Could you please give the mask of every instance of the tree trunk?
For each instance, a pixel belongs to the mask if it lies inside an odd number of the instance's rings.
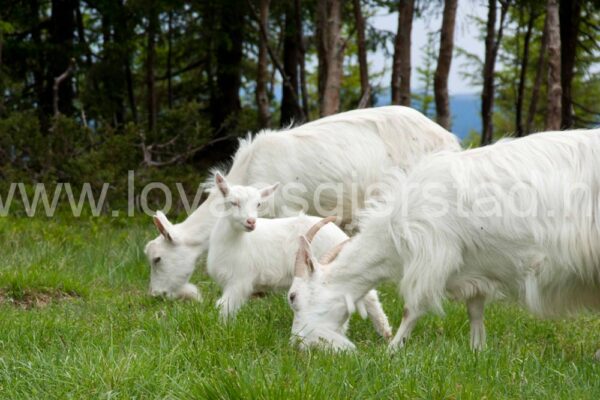
[[[438,62],[434,78],[434,89],[437,118],[437,122],[443,127],[450,130],[450,114],[448,90],[448,77],[451,65],[454,40],[454,36],[456,13],[458,0],[446,0],[444,8]]]
[[[66,71],[71,63],[71,59],[74,55],[73,50],[74,35],[76,27],[76,23],[75,12],[77,4],[76,0],[52,0],[49,36],[49,41],[47,57],[47,70],[44,101],[42,107],[47,115],[53,114],[54,80]],[[72,76],[68,76],[59,87],[58,92],[59,99],[58,108],[61,113],[69,115],[73,112],[72,102],[74,93],[72,83]]]
[[[371,92],[369,82],[368,71],[367,54],[365,34],[365,21],[362,13],[360,0],[353,0],[353,10],[355,21],[357,37],[358,56],[361,88],[361,99],[359,103],[359,107],[367,107],[371,105],[370,96],[371,98]]]
[[[266,40],[259,34],[259,50],[257,66],[256,91],[256,101],[258,109],[258,123],[260,128],[265,128],[269,126],[270,115],[269,104],[269,99],[267,89],[267,82],[269,78],[268,73],[268,53]],[[260,23],[266,27],[268,26],[269,10],[270,0],[260,0],[260,10],[259,8]]]
[[[295,122],[302,122],[303,118],[303,114],[298,101],[299,86],[298,71],[300,55],[300,51],[296,29],[296,15],[294,3],[287,1],[285,12],[285,28],[283,55],[283,67],[285,75],[289,81],[289,85],[283,84],[281,107],[281,112],[280,125],[285,126]]]
[[[92,55],[89,46],[85,37],[85,30],[82,13],[81,12],[81,2],[77,0],[76,12],[77,30],[78,42],[83,46],[86,58],[86,65],[89,69],[92,65]]]
[[[111,40],[111,21],[108,15],[108,11],[106,11],[102,14],[101,18],[101,22],[102,42],[103,50],[105,50],[109,48]]]
[[[545,21],[541,41],[538,62],[536,68],[535,80],[531,95],[530,105],[528,115],[525,131],[527,134],[532,133],[532,128],[535,116],[537,112],[537,108],[540,91],[545,63],[545,56],[547,49],[547,21]]]
[[[262,22],[259,15],[253,8],[251,3],[249,3],[251,7],[252,15],[259,25],[259,34],[266,44],[267,51],[275,68],[280,74],[282,78],[282,82],[284,98],[282,100],[282,109],[283,119],[289,118],[290,112],[298,114],[297,120],[304,120],[303,109],[300,107],[297,95],[298,89],[298,80],[297,76],[299,52],[299,48],[296,43],[297,35],[292,33],[288,34],[287,29],[295,28],[296,23],[291,21],[290,12],[289,8],[287,10],[286,25],[281,29],[282,35],[281,42],[287,42],[284,52],[286,66],[279,60],[276,53],[268,43],[268,35],[267,28]],[[291,78],[288,73],[295,75]],[[290,24],[295,25],[290,28]],[[293,18],[295,21],[295,12]],[[288,3],[288,7],[292,6]]]
[[[394,45],[393,65],[391,82],[392,104],[396,104],[410,106],[411,102],[411,88],[410,84],[411,68],[411,40],[412,24],[414,13],[414,0],[400,0],[398,10],[398,27]]]
[[[212,39],[215,43],[216,74],[216,80],[210,102],[211,122],[215,138],[226,136],[236,127],[237,121],[236,117],[242,109],[239,94],[241,83],[241,66],[243,57],[244,21],[246,14],[245,3],[231,0],[214,3],[215,14],[210,16],[217,20],[218,26]],[[233,148],[227,150],[233,151]]]
[[[575,74],[575,62],[578,43],[578,36],[581,17],[581,0],[560,0],[559,10],[560,28],[561,54],[561,75],[562,97],[562,127],[566,129],[572,128],[574,123],[573,119],[572,88],[572,81]]]
[[[137,108],[133,83],[133,76],[131,68],[129,59],[126,60],[125,71],[127,89],[129,105],[131,110],[133,122],[137,124],[138,120]]]
[[[100,13],[101,15],[102,51],[103,72],[106,71],[111,70],[114,62],[114,54],[115,46],[111,44],[111,27],[112,23],[111,18],[110,11],[106,9],[102,9]],[[107,113],[110,113],[110,120],[113,126],[119,125],[118,119],[116,111],[117,110],[115,98],[115,81],[113,78],[111,71],[104,74],[98,79],[103,83],[103,87],[101,90],[97,83],[95,89],[99,95],[104,95],[108,110]]]
[[[155,66],[156,56],[155,48],[158,23],[158,16],[156,11],[156,7],[153,3],[149,9],[147,35],[146,62],[146,73],[147,101],[147,117],[148,131],[153,132],[156,126],[157,110],[157,103],[155,85]]]
[[[33,0],[29,3],[30,7],[30,17],[34,23],[34,27],[32,30],[32,40],[36,57],[33,64],[34,90],[35,88],[36,98],[38,105],[38,114],[41,124],[42,131],[47,133],[49,125],[49,119],[48,108],[45,106],[46,96],[44,81],[45,76],[43,68],[45,57],[41,39],[41,32],[39,20],[39,3],[37,0]]]
[[[319,63],[318,72],[318,81],[320,108],[320,115],[325,116],[333,114],[339,111],[340,99],[340,91],[342,75],[342,66],[344,54],[344,42],[341,36],[342,19],[341,18],[341,0],[322,0],[317,2],[316,21],[317,50]]]
[[[483,74],[482,105],[482,139],[481,144],[484,145],[491,143],[493,137],[492,114],[494,90],[494,68],[495,60],[494,53],[495,33],[496,13],[497,9],[496,4],[496,0],[488,0],[488,14],[486,27],[485,48],[485,56]]]
[[[309,119],[308,93],[306,79],[306,72],[305,65],[306,51],[303,32],[301,0],[294,0],[295,8],[295,13],[296,31],[298,36],[297,40],[300,51],[299,67],[300,71],[300,83],[303,113],[305,120]]]
[[[523,136],[526,132],[524,131],[522,114],[523,110],[524,95],[526,82],[527,71],[529,59],[529,49],[534,23],[537,17],[532,7],[529,8],[529,19],[524,38],[524,42],[523,55],[521,59],[519,83],[518,85],[516,105],[516,136],[519,137]]]
[[[491,143],[493,138],[493,119],[495,64],[496,58],[503,33],[504,22],[509,5],[509,0],[501,1],[501,14],[497,37],[495,28],[497,11],[496,0],[488,0],[488,15],[486,27],[485,50],[485,56],[483,72],[482,111],[482,135],[481,144],[486,145]]]
[[[130,21],[129,8],[125,5],[124,0],[118,0],[116,8],[117,12],[115,27],[115,40],[119,45],[119,58],[121,75],[118,89],[120,92],[120,103],[123,108],[123,115],[125,115],[125,103],[128,103],[131,113],[131,118],[133,122],[138,123],[138,118],[136,101],[134,89],[134,82],[131,64],[134,51],[131,42],[134,35],[133,31],[134,29]]]
[[[561,81],[561,52],[560,31],[558,3],[557,0],[548,0],[547,5],[548,50],[548,95],[545,125],[545,130],[559,130],[561,127],[561,118],[562,114],[561,109],[562,94]]]
[[[124,103],[125,85],[125,72],[123,62],[124,45],[128,38],[128,32],[126,32],[126,18],[120,14],[124,9],[119,5],[113,10],[104,10],[104,14],[111,14],[102,16],[103,46],[103,63],[107,72],[98,79],[93,82],[94,88],[100,93],[101,90],[97,81],[103,81],[103,92],[106,96],[114,126],[122,126],[125,121],[125,107]]]
[[[167,93],[168,107],[170,110],[173,106],[173,100],[172,77],[172,41],[173,19],[173,12],[169,10],[168,14],[167,29],[168,29],[167,36],[167,47],[168,45],[167,54],[167,65],[166,69],[167,77]]]
[[[328,9],[328,0],[324,0],[322,1],[317,1],[316,7],[315,24],[315,30],[318,66],[318,75],[317,79],[318,93],[319,107],[322,107],[325,86],[328,68],[327,45],[327,23],[328,17],[327,13]],[[320,114],[322,115],[321,109]]]
[[[0,28],[0,90],[3,90],[4,86],[3,77],[1,74],[1,72],[3,68],[3,55],[2,55],[4,39],[2,30]],[[0,95],[0,117],[2,117],[4,113],[4,96],[1,92]]]

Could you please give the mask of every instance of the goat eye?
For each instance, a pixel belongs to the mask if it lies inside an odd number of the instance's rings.
[[[154,259],[152,260],[154,264],[158,264],[161,260],[161,257],[154,257],[156,258],[152,258]]]
[[[230,204],[235,207],[239,207],[239,202],[235,201],[231,201]]]
[[[262,204],[259,202],[257,205],[257,207],[260,207]]]
[[[294,292],[290,294],[289,297],[290,302],[292,302],[293,303],[296,297],[296,293]]]

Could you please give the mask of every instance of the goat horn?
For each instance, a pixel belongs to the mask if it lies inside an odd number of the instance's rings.
[[[298,238],[300,241],[296,256],[295,263],[294,273],[295,277],[303,278],[306,274],[308,268],[307,261],[308,241],[303,237]]]
[[[325,218],[324,218],[311,227],[305,235],[308,242],[309,243],[311,243],[317,233],[322,227],[330,222],[335,222],[336,218],[335,216],[330,216]]]
[[[350,240],[351,239],[346,239],[346,240],[338,244],[330,249],[321,257],[320,262],[322,264],[328,264],[334,260],[338,255],[342,249]]]

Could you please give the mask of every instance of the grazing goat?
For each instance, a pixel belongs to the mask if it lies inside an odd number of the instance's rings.
[[[306,243],[299,250],[299,259],[305,260],[289,291],[296,304],[294,325],[303,324],[303,332],[292,331],[294,335],[335,329],[345,302],[360,298],[384,279],[397,281],[405,303],[402,322],[389,347],[393,350],[403,345],[420,317],[430,309],[441,310],[444,298],[465,300],[471,324],[471,346],[478,350],[486,344],[483,317],[485,300],[501,297],[512,298],[539,316],[563,316],[579,310],[600,310],[600,129],[586,131],[548,132],[459,153],[436,154],[416,167],[407,175],[400,174],[394,178],[395,184],[391,197],[365,211],[360,230],[325,269],[313,259]],[[350,347],[346,338],[331,342],[331,336],[321,335],[336,348]]]
[[[324,255],[328,249],[345,241],[349,238],[340,228],[329,222],[334,221],[334,217],[323,219],[304,215],[278,219],[267,219],[257,218],[257,210],[277,188],[278,184],[259,190],[248,186],[230,186],[218,172],[215,178],[217,187],[223,197],[224,203],[223,215],[218,219],[211,233],[207,262],[207,272],[223,289],[222,297],[216,302],[223,320],[233,317],[240,308],[254,293],[289,288],[294,275],[295,257],[298,247],[297,238],[308,231],[307,236],[314,240],[314,250],[316,254]],[[377,292],[373,289],[351,306],[358,303],[359,308],[364,307],[363,315],[368,314],[378,332],[386,338],[391,337],[391,329],[386,316],[378,300]],[[318,230],[320,235],[314,237]]]
[[[425,155],[443,150],[457,151],[461,148],[456,137],[417,111],[406,107],[391,106],[351,111],[331,116],[285,131],[262,131],[252,139],[242,140],[226,178],[233,184],[261,187],[261,183],[280,181],[282,188],[265,215],[272,217],[296,216],[301,211],[309,214],[326,216],[335,213],[341,218],[342,224],[350,224],[357,211],[364,206],[364,202],[373,186],[377,184],[382,170],[395,165],[407,171]],[[210,233],[217,219],[214,210],[216,203],[220,201],[218,192],[213,190],[205,201],[184,222],[172,225],[161,212],[153,220],[161,234],[146,245],[145,251],[151,266],[150,294],[155,295],[167,294],[171,298],[178,297],[184,281],[181,277],[190,276],[194,270],[196,262],[208,250]]]

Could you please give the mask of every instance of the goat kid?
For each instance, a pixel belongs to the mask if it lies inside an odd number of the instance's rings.
[[[586,131],[548,132],[459,153],[436,154],[413,169],[408,176],[398,175],[391,198],[366,211],[358,233],[326,267],[312,257],[306,245],[299,247],[299,259],[303,260],[289,293],[295,297],[293,336],[313,335],[307,340],[325,339],[334,348],[350,348],[347,338],[327,334],[340,326],[340,311],[346,301],[359,298],[383,280],[395,280],[405,300],[403,319],[389,349],[394,350],[404,345],[419,318],[430,309],[441,311],[444,298],[466,301],[471,325],[471,347],[480,349],[485,345],[484,307],[486,300],[501,297],[514,298],[535,314],[542,316],[562,316],[583,310],[600,310],[600,129]]]
[[[211,233],[207,262],[207,272],[223,289],[222,297],[216,302],[223,320],[234,317],[238,310],[249,300],[253,293],[289,288],[293,278],[295,265],[294,259],[298,249],[297,238],[305,233],[310,239],[314,239],[314,250],[316,254],[326,255],[327,250],[347,240],[348,236],[333,223],[334,217],[324,219],[302,215],[297,217],[274,219],[257,218],[258,209],[276,189],[278,184],[260,190],[252,187],[231,185],[217,172],[216,185],[223,197],[224,203],[223,215],[217,221]],[[391,328],[379,301],[376,290],[372,290],[346,307],[352,311],[357,307],[364,317],[370,317],[378,333],[387,338],[391,337]]]

